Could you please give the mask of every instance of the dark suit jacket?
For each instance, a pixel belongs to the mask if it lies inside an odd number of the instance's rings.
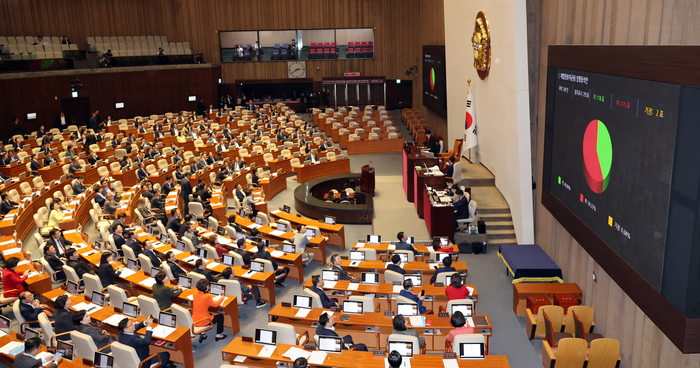
[[[38,321],[38,315],[43,313],[43,309],[38,307],[34,308],[31,306],[21,302],[19,304],[20,313],[26,322],[33,321]],[[31,327],[39,327],[39,323],[37,322],[28,325]]]
[[[401,290],[399,295],[407,298],[418,304],[418,305],[419,314],[423,314],[428,310],[422,305],[422,301],[415,295],[409,291],[407,290]]]
[[[114,269],[111,264],[107,263],[101,263],[98,271],[98,275],[102,284],[102,287],[107,287],[107,286],[116,284],[117,283],[113,280],[119,276],[119,272]]]
[[[438,268],[435,271],[435,272],[431,278],[431,282],[433,283],[436,281],[437,277],[438,274],[442,272],[456,272],[456,270],[455,268],[451,266],[449,267],[443,267],[445,266]]]
[[[72,321],[72,311],[64,309],[60,309],[53,312],[55,322],[54,329],[56,334],[73,331],[75,328]],[[62,336],[58,336],[57,339],[62,340],[71,340],[70,335],[66,335]]]
[[[316,335],[321,336],[326,336],[341,337],[333,330],[324,328],[323,326],[318,326],[316,330]],[[343,339],[344,343],[348,343],[352,345],[353,345],[351,336],[344,336]],[[341,348],[343,350],[348,350],[348,348],[343,344]]]
[[[148,257],[154,267],[160,267],[162,262],[159,257],[157,257],[155,253],[151,250],[146,249],[141,253]]]
[[[418,255],[418,254],[417,250],[410,244],[402,241],[396,244],[396,250],[400,250],[411,251],[415,254],[413,255]]]
[[[245,265],[250,265],[251,263],[251,259],[250,255],[244,250],[242,249],[234,249],[234,252],[242,256],[244,264]]]
[[[101,329],[94,326],[81,324],[77,327],[77,331],[85,334],[91,336],[97,348],[99,349],[110,344],[115,341],[114,337],[108,334],[102,334]]]
[[[322,303],[322,307],[327,309],[336,306],[336,303],[329,298],[325,292],[325,291],[317,287],[316,287],[311,286],[309,290],[317,294],[320,298]]]
[[[92,130],[96,133],[98,130],[98,122],[96,118],[97,117],[91,116],[89,120],[88,127],[90,129],[94,129]]]
[[[78,260],[71,260],[69,259],[66,264],[70,267],[74,269],[78,276],[78,277],[82,279],[84,274],[86,273],[90,273],[90,267],[86,264]]]
[[[404,275],[407,273],[402,268],[396,265],[392,264],[390,264],[389,266],[388,264],[387,270],[389,270],[400,273],[400,274]]]
[[[457,202],[453,203],[453,205],[455,209],[455,213],[454,218],[457,219],[464,219],[469,217],[468,204],[466,198],[467,197],[462,196]]]
[[[257,251],[259,252],[254,253],[255,258],[259,258],[268,260],[272,263],[273,269],[277,270],[279,268],[278,265],[272,257],[269,252],[261,250]]]
[[[335,265],[333,265],[332,268],[332,270],[339,271],[339,280],[351,280],[352,278],[347,272],[340,267]]]
[[[44,257],[47,262],[48,262],[50,267],[54,270],[54,272],[61,270],[64,264],[63,263],[57,256],[53,255],[54,256],[46,255]]]
[[[41,164],[36,160],[32,160],[30,164],[30,170],[32,171],[36,171],[42,168]]]
[[[14,368],[34,368],[41,367],[42,362],[41,359],[37,359],[21,353],[15,357],[13,365]],[[56,363],[52,363],[45,368],[55,368],[57,367]]]
[[[163,310],[170,308],[172,304],[172,298],[177,297],[181,293],[183,289],[175,289],[166,285],[156,283],[153,286],[153,297],[158,303],[160,309]]]
[[[179,232],[180,226],[180,220],[178,219],[174,216],[170,216],[168,219],[166,227],[166,232],[168,229],[172,229],[176,234]]]
[[[439,143],[433,134],[431,134],[428,140],[427,144],[429,151],[433,153],[435,156],[439,155],[440,151],[440,147]]]
[[[206,279],[210,281],[210,282],[214,282],[217,280],[215,280],[211,271],[204,269],[200,269],[196,268],[192,270],[192,271],[200,274],[206,277]]]
[[[453,164],[448,166],[446,174],[446,177],[453,177],[454,173],[454,166]]]
[[[243,201],[243,200],[245,197],[245,193],[241,190],[236,189],[235,192],[236,197],[240,200],[238,201]]]
[[[134,348],[138,356],[140,361],[142,361],[150,355],[149,350],[149,346],[152,336],[152,331],[146,331],[145,338],[137,335],[132,335],[121,333],[119,335],[118,341],[121,343]],[[141,322],[135,326],[135,330],[137,331],[145,327],[145,323]]]
[[[167,263],[170,268],[174,278],[177,278],[181,276],[187,276],[186,272],[182,267],[175,263],[170,261],[167,261]]]
[[[5,215],[8,213],[18,205],[18,203],[7,199],[8,200],[3,200],[1,204],[0,205],[0,214]]]
[[[189,199],[189,195],[193,193],[192,191],[192,187],[188,179],[187,178],[183,178],[180,185],[181,185],[181,197],[186,201],[190,200]]]

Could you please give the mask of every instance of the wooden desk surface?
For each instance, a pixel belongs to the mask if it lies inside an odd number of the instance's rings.
[[[316,164],[296,166],[292,168],[297,174],[297,179],[298,183],[303,183],[315,179],[333,175],[350,173],[350,163],[349,159],[337,159]]]
[[[352,155],[375,153],[401,152],[405,141],[403,138],[385,138],[381,139],[371,139],[348,141],[346,142],[347,154]]]
[[[583,292],[579,286],[575,283],[519,283],[517,284],[513,284],[513,311],[516,316],[526,316],[526,301],[528,296],[539,295],[546,295],[552,302],[555,294],[573,294],[581,304],[582,300]]]
[[[341,265],[347,272],[365,272],[368,270],[376,270],[380,273],[383,273],[389,263],[378,260],[373,260],[361,261],[357,267],[350,266],[351,261],[347,259],[343,259]],[[404,265],[403,269],[408,273],[419,272],[424,275],[430,275],[434,274],[435,270],[440,264],[435,263],[431,264],[424,262],[408,262],[403,264]],[[451,264],[456,270],[458,272],[463,271],[469,273],[465,261],[456,261]]]

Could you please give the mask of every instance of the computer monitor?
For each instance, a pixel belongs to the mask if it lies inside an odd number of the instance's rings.
[[[164,244],[167,244],[168,243],[167,239],[168,241],[168,235],[166,234],[161,234],[160,238],[160,242]]]
[[[191,289],[192,283],[192,279],[189,277],[184,276],[180,276],[178,279],[178,285],[185,289]]]
[[[242,233],[237,233],[236,236],[237,241],[239,239],[246,239],[246,235]]]
[[[161,326],[162,325],[169,327],[175,327],[177,326],[176,321],[176,315],[173,313],[163,312],[159,312],[158,322]]]
[[[224,254],[222,257],[222,263],[227,266],[233,266],[234,261],[233,260],[233,256]]]
[[[336,217],[332,216],[326,215],[324,221],[327,224],[333,225],[336,224]]]
[[[264,264],[263,262],[255,261],[251,261],[250,268],[251,271],[262,272],[264,272]]]
[[[350,251],[350,260],[353,261],[364,261],[365,259],[365,252],[361,251]]]
[[[255,329],[255,343],[260,344],[272,345],[276,345],[276,339],[277,331],[271,330],[259,329]]]
[[[382,243],[381,242],[381,235],[367,235],[367,243],[376,244]]]
[[[138,305],[132,303],[124,302],[122,306],[122,310],[124,315],[131,318],[137,318],[138,316]]]
[[[244,218],[246,217],[246,213],[245,209],[241,209],[239,213],[239,216]]]
[[[184,242],[182,242],[178,241],[176,244],[176,249],[180,251],[185,251],[185,246]]]
[[[24,337],[24,341],[26,341],[34,337],[40,337],[41,335],[41,333],[37,330],[33,328],[26,328],[25,331]]]
[[[225,296],[226,286],[221,284],[215,283],[211,284],[210,283],[211,290],[210,288],[210,293],[213,295],[221,296]]]
[[[404,281],[408,279],[410,279],[411,280],[414,287],[421,287],[422,285],[422,279],[421,275],[409,274],[405,275],[404,276]]]
[[[318,350],[320,351],[334,353],[341,353],[342,351],[343,342],[342,338],[338,337],[328,336],[318,336]]]
[[[93,291],[92,295],[91,300],[92,303],[102,307],[104,306],[105,299],[105,295],[96,291]]]
[[[393,341],[388,343],[388,351],[397,351],[403,357],[413,357],[413,342],[399,342]]]
[[[11,320],[8,318],[4,316],[0,315],[0,331],[4,332],[5,334],[9,335],[10,333]]]
[[[286,205],[283,205],[283,212],[290,213],[291,209],[290,206]]]
[[[397,303],[397,314],[399,314],[405,316],[414,316],[418,315],[418,308],[417,304],[409,303]]]
[[[312,298],[308,296],[296,295],[294,295],[293,304],[294,308],[300,308],[311,309],[312,307]]]
[[[459,344],[459,355],[460,359],[484,359],[485,357],[484,353],[485,351],[484,343],[476,343],[464,342]]]
[[[207,251],[205,249],[199,248],[201,249],[196,249],[196,250],[195,254],[200,258],[206,258],[207,254]]]
[[[406,242],[412,245],[415,245],[415,238],[412,236],[407,238]]]
[[[379,283],[379,274],[377,273],[367,272],[363,272],[361,281],[363,284],[378,285]]]
[[[355,301],[345,300],[342,305],[344,314],[345,313],[356,314],[362,314],[363,312],[363,302],[361,301]]]
[[[278,223],[277,226],[277,230],[280,231],[285,232],[287,231],[287,227],[286,224]]]
[[[113,368],[114,364],[114,356],[109,355],[98,351],[95,352],[94,363],[94,367],[97,368]]]
[[[66,284],[66,291],[70,294],[74,296],[77,296],[78,294],[79,287],[78,283],[74,282],[75,281],[68,280]]]
[[[305,233],[307,237],[315,237],[316,235],[316,233],[314,229],[306,229],[306,233]]]
[[[405,253],[393,253],[400,256],[402,264],[403,263],[407,263],[408,261],[408,255]]]
[[[295,253],[295,245],[293,244],[287,243],[283,243],[283,252],[288,253]]]
[[[270,245],[270,240],[268,239],[262,239],[258,242],[261,243],[265,245],[265,247],[269,247]]]
[[[468,304],[452,304],[451,306],[450,315],[454,314],[455,312],[460,311],[464,316],[465,317],[472,317],[473,313],[472,305]]]
[[[127,261],[127,268],[134,270],[138,270],[139,265],[138,260],[132,258],[128,258]]]
[[[255,223],[262,226],[263,224],[263,219],[260,217],[255,217]]]
[[[62,358],[65,360],[73,361],[74,357],[74,346],[72,343],[64,342],[66,341],[57,340],[56,351],[58,353],[62,353]]]
[[[221,236],[225,236],[226,234],[226,228],[222,226],[219,226],[217,229],[217,234]]]
[[[160,272],[164,270],[161,268],[156,267],[152,267],[150,273],[151,277],[154,277]]]
[[[322,279],[325,281],[338,281],[339,279],[339,272],[334,270],[322,270]]]
[[[449,253],[437,252],[436,255],[436,260],[438,263],[442,263],[445,258],[450,257],[451,257],[451,254]]]

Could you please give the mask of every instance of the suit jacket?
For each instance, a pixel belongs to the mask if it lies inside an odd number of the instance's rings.
[[[35,308],[25,303],[20,302],[19,305],[20,313],[26,322],[33,321],[38,321],[38,315],[43,313],[43,309],[37,307]],[[30,327],[39,327],[39,322],[34,322],[36,323],[29,324]]]
[[[187,276],[187,274],[185,270],[175,262],[167,261],[167,263],[170,268],[174,278],[177,278],[181,276]]]
[[[340,267],[335,265],[333,265],[332,268],[332,270],[339,271],[339,280],[351,280],[352,278],[347,272]]]
[[[277,263],[276,262],[272,257],[269,252],[262,250],[258,250],[258,252],[254,253],[255,258],[259,258],[269,260],[272,264],[274,270],[276,270],[279,268]]]
[[[82,166],[78,163],[71,163],[69,167],[69,172],[70,174],[74,174],[77,172],[82,170]]]
[[[69,246],[73,244],[74,243],[68,240],[63,237],[61,237],[57,240],[53,238],[49,238],[45,244],[44,245],[50,244],[55,246],[54,247],[56,248],[56,252],[55,256],[60,258],[65,256],[65,251]]]
[[[89,134],[87,135],[86,136],[84,146],[88,147],[93,144],[95,144],[97,143],[97,139],[96,134]]]
[[[448,166],[446,174],[446,177],[453,177],[454,173],[454,165],[452,164]]]
[[[245,192],[244,194],[243,190],[236,189],[235,192],[236,197],[240,200],[238,201],[243,201],[243,200],[245,197]]]
[[[235,160],[232,165],[232,169],[235,171],[240,171],[244,169],[246,165],[244,161],[235,162]]]
[[[99,128],[98,122],[95,116],[91,116],[89,119],[88,128],[93,130],[96,133],[98,130],[98,126]]]
[[[99,267],[98,274],[103,287],[107,288],[107,286],[116,284],[117,283],[113,280],[119,276],[119,272],[114,269],[111,264],[107,263],[101,263]]]
[[[142,167],[138,169],[136,173],[139,180],[142,180],[148,178],[149,175],[148,174],[146,170]]]
[[[436,282],[437,276],[439,273],[444,272],[456,272],[456,270],[455,268],[451,266],[447,267],[443,266],[435,270],[435,272],[431,278],[431,283],[432,283]]]
[[[453,203],[453,205],[455,209],[455,213],[454,218],[457,219],[464,219],[469,217],[468,204],[466,199],[463,195],[460,199]]]
[[[118,341],[121,343],[134,348],[138,356],[140,361],[144,360],[150,355],[149,350],[149,346],[152,336],[152,331],[147,331],[144,337],[129,334],[121,333],[119,335]],[[137,331],[145,327],[145,323],[141,322],[135,326],[135,330]]]
[[[32,159],[30,165],[30,170],[32,171],[36,171],[42,168],[41,164],[35,159]]]
[[[328,297],[324,290],[313,286],[308,289],[320,296],[322,307],[327,309],[336,306],[336,303]]]
[[[20,353],[15,357],[13,365],[14,368],[36,368],[42,366],[42,359],[37,359],[28,355],[23,354],[25,353]],[[58,364],[52,363],[45,368],[56,368]]]
[[[176,180],[182,180],[184,177],[184,173],[179,171],[175,171],[174,174]]]
[[[77,194],[83,193],[86,189],[86,188],[83,184],[78,181],[74,181],[76,182],[73,185],[73,190],[74,194],[79,195]]]
[[[422,301],[415,295],[409,291],[407,290],[401,290],[399,295],[403,297],[407,298],[418,304],[418,305],[419,314],[423,314],[428,310],[422,305]]]
[[[86,273],[90,273],[91,271],[90,267],[86,264],[78,260],[71,260],[69,259],[66,263],[66,265],[74,269],[78,276],[78,277],[82,279],[84,274]]]
[[[387,267],[387,270],[390,270],[401,274],[404,275],[406,274],[405,270],[403,269],[399,266],[393,264],[389,264]]]
[[[54,328],[56,334],[67,332],[75,330],[72,320],[72,311],[64,309],[60,309],[53,312],[55,321]],[[71,339],[70,335],[66,335],[57,337],[58,340],[66,341]]]
[[[316,335],[321,336],[326,336],[341,337],[333,330],[324,328],[324,327],[319,325],[316,330]],[[350,335],[343,337],[343,342],[346,343],[353,345],[352,339]],[[348,348],[344,344],[341,345],[341,350],[348,350]]]
[[[167,223],[166,227],[166,231],[170,229],[172,229],[176,234],[179,232],[180,226],[180,221],[175,215],[169,217]]]
[[[96,156],[88,156],[88,161],[91,165],[95,165],[98,160],[100,160],[100,158]]]
[[[172,298],[176,297],[181,294],[183,289],[175,289],[166,285],[156,283],[153,286],[153,297],[158,303],[160,309],[163,310],[170,308],[172,305]]]
[[[108,334],[102,334],[102,330],[94,326],[79,324],[76,329],[77,331],[85,334],[91,336],[97,348],[99,349],[110,344],[115,341],[114,337]]]
[[[153,250],[146,249],[141,253],[143,254],[149,258],[151,262],[154,267],[158,267],[160,268],[162,262],[158,256],[153,252]]]
[[[396,250],[400,250],[411,251],[415,254],[413,255],[418,255],[418,254],[417,250],[410,244],[402,241],[396,244]]]
[[[438,156],[440,152],[440,148],[439,143],[433,134],[431,134],[428,140],[427,146],[428,146],[429,151],[433,153],[436,156]]]
[[[314,162],[318,162],[318,156],[312,153],[310,153],[306,156],[305,160],[311,161]]]
[[[185,201],[186,203],[189,199],[189,195],[193,193],[191,184],[187,178],[183,178],[180,184],[181,186],[181,196]]]
[[[18,206],[18,203],[7,199],[8,200],[3,200],[1,204],[0,205],[0,214],[5,215]]]
[[[54,270],[54,272],[61,270],[62,270],[64,264],[63,263],[56,255],[51,256],[47,254],[47,255],[44,256],[44,259],[48,262],[50,267]]]
[[[196,268],[192,270],[192,271],[200,274],[206,277],[206,279],[210,281],[210,282],[214,282],[217,280],[215,280],[211,271],[204,269],[200,269]]]
[[[250,265],[251,263],[251,258],[249,254],[243,249],[234,249],[234,252],[242,256],[244,264],[245,265]]]
[[[56,161],[55,158],[52,158],[47,156],[47,157],[44,158],[44,166],[49,166],[51,163]]]

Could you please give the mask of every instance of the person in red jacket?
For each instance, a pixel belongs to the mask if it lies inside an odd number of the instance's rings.
[[[22,283],[27,279],[30,272],[28,269],[21,274],[15,271],[20,260],[16,257],[10,257],[7,261],[2,274],[2,278],[4,290],[9,290],[4,293],[4,297],[18,297],[20,293],[26,291]]]
[[[450,284],[446,288],[445,293],[448,297],[448,300],[462,299],[466,299],[470,294],[469,290],[462,284],[462,277],[457,271],[451,275],[450,280]]]

